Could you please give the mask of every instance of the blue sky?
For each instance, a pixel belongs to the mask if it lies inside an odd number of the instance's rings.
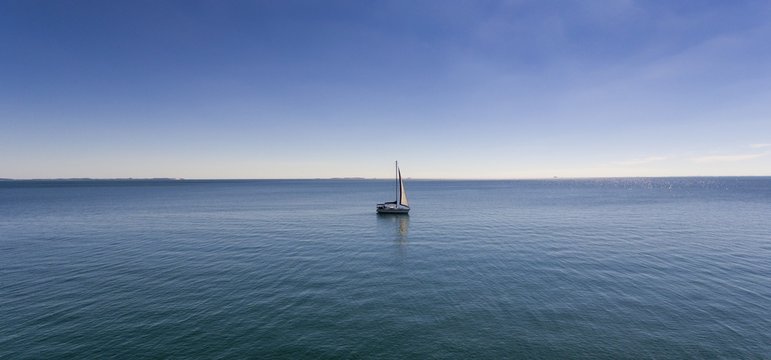
[[[389,177],[393,160],[399,159],[405,176],[420,178],[501,178],[727,175],[771,175],[771,3],[764,1],[229,1],[52,1],[8,0],[0,2],[0,178],[108,177],[260,178]]]

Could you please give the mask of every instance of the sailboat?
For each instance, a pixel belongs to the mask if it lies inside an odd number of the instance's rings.
[[[398,161],[395,162],[396,176],[396,201],[377,204],[377,213],[382,214],[408,214],[410,209],[401,174],[398,165]]]

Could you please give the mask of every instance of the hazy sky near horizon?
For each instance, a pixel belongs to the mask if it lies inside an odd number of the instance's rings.
[[[0,5],[0,178],[90,177],[279,178],[391,177],[393,160],[399,160],[404,175],[416,178],[491,178],[729,175],[771,175],[771,1],[611,1],[57,1],[7,0]]]

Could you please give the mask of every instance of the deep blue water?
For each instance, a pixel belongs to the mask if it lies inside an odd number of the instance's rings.
[[[635,358],[771,358],[771,178],[664,178],[630,179],[510,181],[406,181],[412,209],[410,216],[377,216],[375,203],[393,199],[393,182],[368,180],[204,181],[0,181],[0,358],[359,358]]]

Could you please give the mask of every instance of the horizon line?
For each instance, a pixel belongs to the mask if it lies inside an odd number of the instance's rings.
[[[50,178],[0,178],[0,181],[110,181],[150,181],[154,180],[159,181],[252,181],[275,180],[345,180],[349,181],[364,180],[394,180],[391,178],[369,177],[316,177],[294,178],[194,178],[172,177],[117,177],[113,178],[89,177],[54,177]],[[667,175],[655,176],[608,176],[550,177],[492,178],[418,178],[406,177],[405,180],[426,181],[504,181],[527,180],[570,180],[593,179],[625,179],[668,178],[728,178],[771,177],[771,174],[767,175],[677,175],[671,176]]]

